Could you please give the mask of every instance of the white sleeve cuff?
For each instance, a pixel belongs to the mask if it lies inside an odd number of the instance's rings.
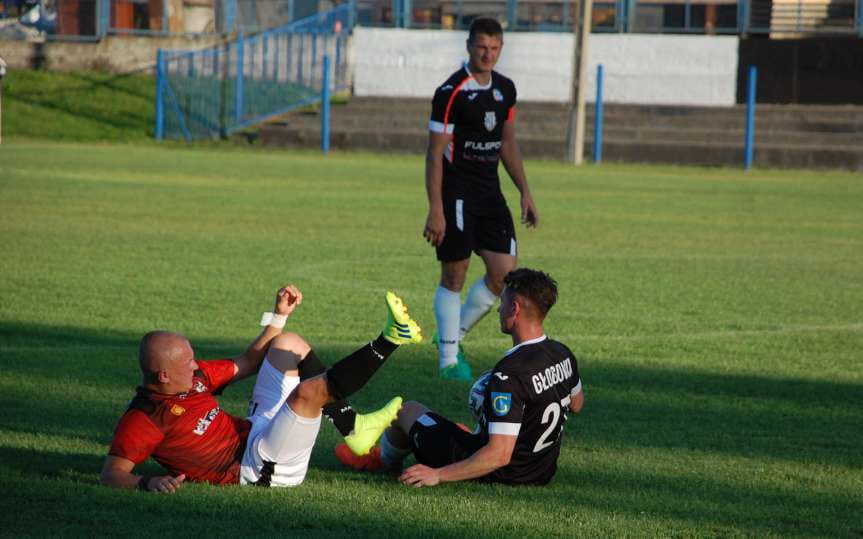
[[[570,394],[570,396],[574,396],[578,394],[582,391],[582,383],[580,379],[577,384],[572,390]]]
[[[521,424],[497,422],[489,423],[489,434],[499,434],[513,436],[518,436],[520,430]]]
[[[445,134],[452,134],[454,130],[454,124],[445,124],[441,122],[429,121],[429,131],[436,133]]]

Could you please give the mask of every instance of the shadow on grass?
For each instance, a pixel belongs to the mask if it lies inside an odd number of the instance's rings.
[[[818,489],[770,488],[756,482],[748,486],[732,481],[724,482],[720,476],[705,477],[694,481],[690,474],[673,477],[639,474],[637,469],[626,468],[612,472],[601,472],[570,467],[559,470],[555,481],[579,486],[580,494],[574,503],[585,510],[596,509],[596,499],[610,504],[606,509],[613,512],[628,513],[634,518],[670,518],[679,523],[689,522],[694,528],[700,528],[709,535],[745,534],[791,536],[841,537],[863,533],[863,525],[849,516],[859,514],[859,502],[843,493]]]
[[[863,454],[858,450],[863,438],[863,388],[860,384],[747,375],[729,375],[669,368],[625,367],[616,362],[592,358],[585,374],[586,402],[584,412],[576,419],[580,424],[578,434],[601,445],[671,448],[682,448],[733,455],[792,459],[805,463],[815,461],[854,468],[863,466]]]
[[[680,448],[734,456],[778,458],[859,468],[863,463],[859,448],[863,431],[863,389],[857,384],[760,376],[726,375],[668,368],[618,366],[621,363],[594,358],[584,361],[587,403],[584,412],[571,421],[566,435],[599,447]],[[0,418],[1,428],[19,432],[35,432],[84,438],[107,445],[115,424],[139,381],[135,358],[140,335],[78,328],[5,323],[0,323],[0,350],[7,387],[0,399],[4,413]],[[390,361],[355,400],[365,405],[390,397],[394,390],[411,400],[422,394],[426,405],[445,413],[460,405],[461,396],[454,400],[451,385],[431,378],[412,391],[411,385],[420,383],[414,372],[416,361]],[[228,357],[243,350],[248,343],[192,338],[193,344],[200,343],[199,357]],[[234,404],[229,409],[240,414],[253,382],[246,379],[220,399]],[[333,347],[314,347],[328,365],[352,350],[343,346]],[[57,400],[42,398],[42,386],[55,393],[69,386],[68,398]]]
[[[119,129],[128,129],[137,128],[149,123],[151,119],[145,107],[136,107],[132,110],[127,110],[120,114],[115,110],[105,106],[105,101],[93,98],[93,92],[104,88],[106,97],[108,91],[120,93],[149,103],[154,102],[154,95],[128,89],[116,81],[131,78],[134,74],[115,76],[105,80],[101,80],[94,76],[71,73],[68,77],[76,79],[81,82],[61,85],[39,90],[29,88],[25,91],[19,91],[17,85],[11,86],[6,93],[8,99],[86,120]],[[70,95],[79,95],[79,99],[71,100]]]

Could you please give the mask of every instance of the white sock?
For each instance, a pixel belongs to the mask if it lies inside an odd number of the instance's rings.
[[[464,303],[461,308],[460,315],[460,340],[464,338],[465,334],[480,320],[488,313],[495,303],[498,298],[488,288],[485,283],[485,277],[481,277],[470,288]]]
[[[412,453],[411,447],[405,448],[400,448],[393,445],[385,432],[379,440],[381,461],[387,469],[394,470],[401,469],[405,458]]]
[[[459,328],[460,294],[439,286],[436,291],[434,299],[434,308],[438,331],[439,365],[441,369],[457,362]]]

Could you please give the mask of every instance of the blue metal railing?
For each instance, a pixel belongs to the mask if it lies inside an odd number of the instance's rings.
[[[352,2],[329,11],[251,36],[238,34],[236,40],[219,46],[193,52],[160,50],[157,56],[156,107],[155,138],[180,138],[188,140],[225,136],[293,109],[320,101],[324,82],[324,57],[335,58],[333,77],[327,76],[328,91],[347,90],[346,37],[353,24]]]

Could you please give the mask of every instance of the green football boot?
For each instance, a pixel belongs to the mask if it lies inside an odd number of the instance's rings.
[[[439,375],[440,379],[473,381],[471,368],[465,357],[463,347],[459,341],[457,356],[457,363],[448,366],[439,370]],[[439,343],[439,337],[436,331],[433,337],[433,342],[437,347]]]

